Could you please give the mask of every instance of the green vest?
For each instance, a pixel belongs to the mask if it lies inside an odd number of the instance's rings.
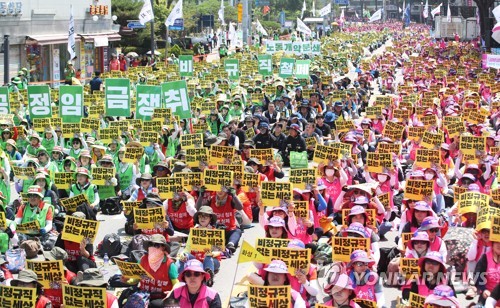
[[[178,145],[179,145],[179,140],[180,139],[176,138],[175,139],[170,136],[168,137],[168,141],[167,152],[166,150],[167,157],[174,157],[176,153]],[[215,126],[217,126],[216,123],[215,121]]]
[[[33,185],[35,181],[33,177],[32,179],[27,179],[23,180],[23,190],[21,190],[25,193],[27,193],[29,188],[29,187]]]
[[[156,149],[153,154],[154,155],[149,156],[150,160],[150,164],[149,165],[153,167],[159,163],[160,161],[160,159],[156,151]]]
[[[55,210],[51,204],[44,203],[43,209],[38,213],[36,214],[34,213],[29,204],[25,204],[25,207],[23,213],[23,217],[21,223],[22,224],[37,220],[39,222],[40,228],[44,228],[46,225],[46,217],[49,209]]]
[[[16,145],[18,149],[19,152],[21,153],[28,147],[29,143],[26,139],[17,138],[19,139],[16,141]]]
[[[45,148],[49,154],[50,158],[51,157],[53,148],[55,147],[55,142],[54,138],[49,139],[43,138],[41,143],[44,148],[45,146]]]
[[[26,149],[26,150],[29,155],[36,156],[37,148],[35,148],[30,144],[29,144]]]
[[[4,197],[5,195],[6,200],[6,204],[4,205],[4,210],[6,205],[10,202],[11,193],[10,186],[10,185],[8,186],[3,179],[1,180],[0,181],[0,190],[2,193]]]
[[[73,184],[70,189],[71,192],[76,196],[76,195],[85,194],[90,204],[94,203],[95,199],[95,197],[94,190],[96,186],[93,184],[88,185],[87,188],[83,189],[83,188],[80,189],[78,184]]]
[[[70,156],[76,159],[77,160],[80,154],[81,150],[80,148],[77,153],[72,147],[69,153],[69,157]]]
[[[131,182],[133,178],[133,165],[129,163],[127,168],[123,173],[118,163],[117,168],[117,173],[119,174],[120,186],[120,190],[125,191],[132,183]]]

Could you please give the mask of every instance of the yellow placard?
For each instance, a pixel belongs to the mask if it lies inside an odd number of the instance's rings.
[[[161,178],[156,178],[156,187],[158,188],[159,194],[162,199],[172,199],[176,193],[181,192],[182,192],[184,187],[183,184],[183,179],[178,177],[159,177]]]
[[[414,308],[424,308],[425,306],[425,297],[421,295],[417,294],[413,292],[410,292],[409,301],[409,307]]]
[[[97,307],[107,307],[107,299],[106,288],[96,287],[85,287],[75,286],[67,284],[62,284],[63,299],[63,303],[65,308],[74,308]]]
[[[79,134],[81,131],[80,123],[62,123],[62,127],[61,128],[63,133],[63,137],[67,138],[71,138],[75,136],[75,134]]]
[[[217,170],[225,171],[229,171],[233,172],[233,178],[234,184],[241,184],[243,173],[244,168],[242,163],[241,162],[237,162],[230,165],[225,164],[221,164],[217,165]]]
[[[246,241],[244,240],[240,250],[240,252],[237,263],[256,262],[262,263],[266,263],[266,264],[270,262],[269,258],[264,256],[260,253],[252,246]]]
[[[433,149],[440,146],[443,141],[444,141],[443,137],[443,133],[444,132],[440,131],[436,133],[433,133],[429,131],[425,131],[422,138],[421,142],[422,146],[428,149]]]
[[[291,169],[290,172],[290,176],[289,180],[291,184],[292,183],[294,188],[297,188],[303,190],[312,190],[313,186],[314,184],[315,186],[317,176],[316,175],[316,169],[308,168],[304,168],[306,169]]]
[[[150,132],[160,132],[162,131],[163,121],[161,120],[152,120],[150,121],[144,121],[143,124],[143,131]]]
[[[164,207],[155,207],[153,208],[142,209],[136,208],[133,209],[134,213],[134,219],[139,229],[148,229],[161,228],[161,224],[165,219]]]
[[[225,164],[230,164],[232,159],[235,154],[235,148],[231,146],[216,146],[212,145],[210,149],[209,154],[209,161],[210,165]]]
[[[461,194],[467,191],[467,188],[465,187],[453,186],[454,196],[454,203],[455,203],[459,202]]]
[[[409,232],[405,232],[403,233],[402,233],[401,237],[403,245],[404,248],[406,249],[408,243],[411,239],[413,237],[413,233]]]
[[[310,258],[311,249],[289,248],[272,248],[271,251],[270,260],[274,260],[277,259],[283,261],[287,266],[290,274],[294,275],[297,270],[301,271],[307,275],[309,271],[311,256]]]
[[[233,172],[229,171],[215,170],[209,169],[205,169],[203,175],[203,179],[204,185],[208,191],[219,191],[225,187],[231,187],[233,183],[234,177]]]
[[[440,163],[440,155],[439,150],[433,150],[421,148],[416,150],[416,165],[421,168],[430,168],[434,165],[439,165]]]
[[[374,301],[369,300],[365,299],[355,298],[352,300],[361,307],[368,308],[377,308],[378,306],[376,302]],[[318,307],[317,305],[316,307]]]
[[[365,209],[366,212],[369,220],[364,223],[368,226],[376,226],[376,214],[377,214],[375,209]],[[343,225],[347,227],[349,225],[348,222],[348,218],[350,211],[350,209],[342,209],[342,218]]]
[[[109,180],[114,177],[115,173],[115,169],[113,168],[101,167],[93,167],[91,170],[92,179],[92,183],[96,185],[105,185],[109,186],[110,185]]]
[[[83,203],[89,203],[85,194],[81,194],[70,198],[59,199],[62,206],[66,209],[66,211],[70,213],[75,212],[77,207]]]
[[[459,145],[460,149],[464,154],[475,155],[477,150],[478,151],[485,151],[486,145],[486,139],[485,137],[475,136],[460,136],[460,141]]]
[[[254,129],[255,128],[251,127],[249,128],[244,131],[246,140],[252,140],[256,134]]]
[[[426,129],[425,127],[408,127],[408,139],[415,141],[416,141],[420,140],[423,136]]]
[[[195,148],[202,148],[203,146],[203,136],[200,132],[196,134],[189,134],[181,135],[180,140],[180,142],[182,149]]]
[[[305,218],[307,221],[309,218],[309,201],[295,201],[293,202],[294,206],[294,210],[293,210],[296,217],[300,219],[301,218]]]
[[[58,288],[65,279],[63,260],[47,261],[40,261],[26,260],[26,269],[34,271],[37,275],[38,280],[46,289],[53,288]]]
[[[40,231],[40,225],[37,219],[33,221],[24,223],[16,225],[16,230],[18,233],[29,234],[38,234]]]
[[[254,173],[246,173],[246,171],[243,175],[242,180],[242,187],[243,191],[248,192],[256,192],[261,182],[260,178],[260,174]]]
[[[196,123],[192,125],[193,129],[194,132],[197,133],[203,132],[207,130],[208,128],[208,123],[204,122],[205,123]]]
[[[380,173],[384,171],[384,169],[388,169],[392,167],[392,154],[388,153],[380,153],[368,152],[367,154],[367,158],[366,162],[367,170],[370,172]]]
[[[488,207],[489,203],[490,196],[482,193],[470,191],[471,192],[465,192],[460,195],[459,200],[458,211],[460,214],[473,213],[477,213],[479,208]]]
[[[336,130],[339,132],[348,132],[355,129],[355,125],[353,121],[351,120],[340,120],[340,119],[335,122],[335,124]]]
[[[291,240],[287,239],[267,238],[258,238],[256,241],[255,247],[257,251],[265,257],[270,257],[271,255],[271,250],[275,248],[286,248]]]
[[[0,212],[0,230],[5,230],[6,227],[7,229],[7,222],[6,217],[4,212]]]
[[[150,146],[150,145],[155,143],[158,142],[158,134],[157,132],[147,131],[142,131],[140,134],[139,139],[139,143],[143,146]]]
[[[125,215],[130,215],[133,211],[134,208],[138,208],[142,203],[142,201],[121,201],[123,207],[123,211]]]
[[[45,130],[45,128],[49,128],[51,127],[50,118],[37,118],[33,119],[33,129],[38,132],[44,132]]]
[[[203,173],[201,172],[176,172],[175,174],[174,172],[174,177],[178,177],[182,179],[182,185],[188,189],[193,188],[198,188],[202,186],[202,181]]]
[[[404,195],[405,199],[416,200],[423,200],[423,198],[427,196],[430,197],[432,196],[433,190],[434,181],[430,181],[420,180],[409,179],[407,182]]]
[[[264,164],[269,161],[273,161],[274,157],[273,150],[272,148],[267,148],[265,149],[250,149],[249,159],[250,158],[255,158],[259,160],[262,164]]]
[[[190,167],[200,167],[201,164],[208,165],[208,149],[206,148],[195,148],[191,149],[187,149],[186,152],[186,164]]]
[[[289,182],[274,182],[269,181],[261,183],[261,199],[264,206],[282,206],[287,204],[292,200],[293,192],[293,185]]]
[[[21,307],[36,307],[36,302],[38,297],[36,288],[18,287],[0,285],[0,305],[2,308]]]
[[[62,239],[67,240],[73,242],[80,243],[84,239],[88,239],[88,243],[93,243],[97,234],[99,226],[99,222],[98,221],[83,219],[72,216],[66,216],[64,225],[62,233]]]
[[[189,234],[187,247],[188,245],[192,251],[204,251],[208,250],[213,251],[225,251],[225,229],[215,229],[195,228],[191,228]]]
[[[489,236],[490,241],[500,242],[500,216],[495,216],[493,217],[492,218],[492,223],[490,231],[490,238]]]
[[[333,257],[331,258],[335,261],[350,262],[350,256],[354,250],[364,250],[369,256],[371,253],[370,247],[371,243],[369,238],[363,238],[341,237],[332,237],[332,251]]]
[[[116,259],[114,261],[117,265],[122,275],[125,277],[133,279],[142,279],[146,277],[153,279],[153,276],[144,269],[139,263],[131,262],[127,262]]]
[[[100,124],[99,119],[93,118],[82,118],[80,124],[81,131],[85,133],[92,133],[92,131],[98,131],[100,127]]]
[[[405,128],[404,126],[397,123],[396,122],[388,121],[385,126],[383,132],[384,136],[389,138],[393,141],[400,141],[402,137],[403,132]]]
[[[119,132],[117,128],[102,128],[100,129],[99,130],[99,138],[104,144],[108,144],[112,142],[113,140],[117,140],[120,136]]]
[[[75,183],[74,177],[74,173],[72,172],[56,172],[54,175],[54,185],[56,185],[58,189],[68,189],[72,186],[71,185]]]
[[[340,158],[342,158],[346,159],[350,157],[351,157],[351,153],[352,145],[347,143],[337,142],[333,143],[329,146],[335,149],[339,149],[340,151]]]
[[[450,137],[456,137],[458,136],[465,131],[465,127],[463,122],[455,122],[448,124],[445,126],[447,130]]]
[[[123,158],[123,162],[128,163],[134,163],[140,159],[141,159],[144,154],[144,148],[142,147],[125,147],[125,152]]]
[[[383,107],[381,106],[374,106],[372,107],[366,107],[365,112],[366,110],[366,117],[370,119],[375,119],[382,115],[382,111]]]
[[[419,269],[418,262],[418,258],[401,258],[399,268],[400,270],[406,278],[405,280],[407,281],[412,279],[411,275],[413,278],[417,278],[419,273],[420,267]]]
[[[377,153],[387,153],[391,154],[393,153],[397,155],[399,155],[401,152],[401,143],[379,143],[377,146]]]
[[[313,161],[319,164],[322,163],[327,164],[340,158],[341,156],[341,149],[335,148],[331,146],[326,146],[318,144],[316,144],[316,147],[314,152]]]
[[[499,217],[500,215],[500,209],[494,207],[488,206],[484,207],[479,207],[476,223],[476,230],[487,229],[491,229],[492,221],[493,221],[493,217]]]
[[[266,286],[248,285],[248,295],[249,307],[290,307],[292,302],[291,295],[291,286]]]
[[[35,168],[31,167],[22,167],[14,166],[15,165],[11,166],[11,169],[16,177],[19,179],[26,180],[35,176]]]

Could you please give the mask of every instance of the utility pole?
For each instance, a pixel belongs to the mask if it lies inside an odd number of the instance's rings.
[[[155,52],[155,48],[154,31],[154,18],[153,18],[150,23],[151,23],[151,31],[150,35],[151,43],[151,55],[152,59],[154,59],[153,63],[157,62],[156,61],[155,56],[154,50]],[[154,15],[154,5],[153,0],[149,0],[151,1],[151,8],[153,12],[153,17]],[[168,37],[167,38],[168,40]]]
[[[386,20],[387,15],[386,12],[386,0],[383,0],[383,4],[381,5],[383,5],[382,9],[383,11],[382,10],[383,22],[387,21]]]
[[[249,30],[249,23],[250,25],[249,16],[249,5],[248,0],[243,0],[243,8],[242,27],[242,35],[243,45],[248,44]]]
[[[9,35],[4,35],[3,49],[4,57],[4,85],[6,85],[10,82],[9,73]]]

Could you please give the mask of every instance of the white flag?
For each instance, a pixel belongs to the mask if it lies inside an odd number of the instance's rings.
[[[315,0],[313,0],[312,7],[312,16],[315,17],[316,16],[315,13],[316,15],[315,10]]]
[[[435,15],[440,14],[440,9],[442,5],[442,3],[440,4],[435,8],[431,11],[431,15],[433,18],[434,20]]]
[[[143,25],[148,22],[154,19],[154,14],[153,9],[151,5],[151,1],[149,0],[144,0],[144,4],[140,12],[139,17],[139,22]]]
[[[426,2],[424,8],[423,13],[422,13],[424,18],[428,18],[428,11],[429,9],[428,4],[428,0],[426,0]]]
[[[223,0],[221,0],[221,6],[218,12],[218,16],[220,21],[221,21],[222,25],[225,25],[224,18],[224,7],[225,9],[224,5]]]
[[[344,14],[344,9],[342,9],[339,19],[340,22],[344,22],[344,17],[345,19]]]
[[[183,5],[182,0],[179,0],[176,4],[166,20],[165,23],[166,26],[173,26],[176,19],[182,19],[183,17]]]
[[[268,34],[264,27],[263,27],[258,19],[256,21],[256,30],[265,36],[268,36]]]
[[[355,14],[356,18],[360,18],[359,17],[356,11],[355,10]]]
[[[331,13],[331,3],[330,3],[321,9],[320,10],[320,16],[322,17],[327,15]]]
[[[76,56],[76,46],[75,31],[74,18],[72,5],[70,5],[70,15],[68,31],[68,44],[67,49],[70,55],[70,60],[74,59]]]
[[[304,14],[306,10],[306,4],[305,0],[304,0],[303,5],[301,12],[301,19],[302,19]]]
[[[311,36],[312,32],[307,25],[305,25],[298,17],[297,20],[297,28],[296,30],[305,34]]]
[[[500,22],[500,5],[496,7],[492,10],[492,14],[493,14],[495,18],[497,23]],[[478,11],[476,8],[476,12]]]
[[[447,11],[447,22],[451,22],[452,20],[451,16],[451,12],[449,3],[448,2]]]
[[[373,22],[381,19],[382,17],[382,9],[377,10],[371,17],[370,16],[369,22]]]

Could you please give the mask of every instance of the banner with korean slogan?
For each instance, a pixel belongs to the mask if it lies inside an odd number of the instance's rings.
[[[21,307],[36,307],[37,296],[38,297],[36,288],[18,287],[0,285],[0,307],[4,308]]]
[[[282,58],[280,62],[279,69],[279,77],[284,78],[289,78],[293,76],[295,64],[295,59],[291,58]]]
[[[404,126],[397,123],[396,122],[388,121],[385,126],[383,131],[383,135],[389,138],[393,141],[397,141],[401,140],[403,133],[405,127]]]
[[[237,59],[225,59],[224,64],[224,70],[227,72],[229,79],[234,81],[239,80],[240,76],[240,67],[239,60]]]
[[[140,134],[139,141],[142,146],[149,146],[154,143],[158,141],[158,138],[159,136],[157,132],[149,131],[142,131]]]
[[[7,226],[7,224],[6,217],[4,212],[0,212],[0,229],[4,230]]]
[[[49,86],[38,85],[36,86],[28,86],[27,93],[28,91],[28,105],[30,117],[31,119],[40,118],[52,118],[52,112],[50,96],[50,90]]]
[[[174,177],[159,177],[161,178],[156,178],[156,187],[158,188],[159,194],[162,199],[172,199],[176,193],[184,191],[183,190],[183,180],[182,178]]]
[[[307,189],[312,191],[312,189],[316,182],[316,169],[309,168],[307,169],[291,169],[290,172],[290,176],[289,180],[291,184],[292,183],[294,188],[297,188],[303,190]]]
[[[80,133],[81,131],[81,124],[79,123],[63,123],[61,129],[63,133],[63,137],[66,138],[71,138]]]
[[[486,139],[485,137],[477,136],[460,136],[460,140],[459,145],[460,149],[464,154],[475,155],[477,150],[478,151],[485,151],[486,145]]]
[[[490,196],[482,193],[470,191],[471,192],[465,192],[461,194],[460,193],[458,209],[459,214],[473,213],[477,213],[478,209],[486,207],[489,205]]]
[[[91,134],[89,133],[93,133],[93,131],[98,131],[100,127],[100,123],[99,119],[95,118],[89,118],[82,118],[81,120],[80,129],[81,127],[81,132]]]
[[[115,176],[115,169],[113,168],[99,167],[93,167],[91,170],[92,179],[92,183],[96,185],[111,185],[109,181]]]
[[[302,271],[306,276],[309,271],[311,256],[310,257],[311,249],[287,248],[275,248],[271,250],[270,261],[278,259],[283,261],[287,265],[289,274],[295,275],[296,270]]]
[[[9,96],[9,92],[7,87],[0,87],[0,114],[4,114],[5,115],[10,114],[10,107]]]
[[[200,251],[210,250],[211,251],[225,251],[225,229],[215,229],[195,228],[191,228],[188,239],[188,244],[191,250]]]
[[[55,172],[54,175],[54,185],[60,189],[68,189],[72,186],[71,185],[75,183],[74,177],[74,173],[72,172]]]
[[[74,308],[97,307],[107,307],[107,299],[106,288],[96,287],[86,287],[74,286],[67,284],[62,284],[63,299],[63,303],[65,308]]]
[[[311,60],[297,60],[295,64],[295,77],[299,79],[305,79],[309,80],[310,76],[309,72],[310,70],[310,66]]]
[[[162,91],[160,86],[144,85],[137,85],[136,90],[136,109],[135,118],[140,119],[144,121],[151,121],[153,113],[155,108],[161,108],[162,104],[161,95]]]
[[[60,201],[61,205],[65,208],[66,212],[75,212],[77,207],[81,204],[84,203],[89,203],[85,194],[81,194],[73,197],[66,198],[60,199]]]
[[[377,302],[365,299],[355,298],[354,297],[353,302],[357,304],[361,307],[366,308],[376,308],[378,307]],[[319,307],[317,306],[316,306],[317,308]]]
[[[174,177],[178,177],[182,179],[183,186],[188,190],[196,188],[197,189],[202,186],[202,181],[203,173],[201,172],[176,172],[175,174],[174,172]]]
[[[322,163],[327,164],[336,160],[340,158],[341,153],[340,155],[341,150],[337,148],[334,148],[330,146],[326,146],[318,144],[316,144],[316,146],[313,157],[313,162],[320,164]]]
[[[234,157],[235,153],[235,148],[231,146],[220,146],[212,145],[210,149],[209,156],[209,161],[211,165],[222,164],[229,164],[231,161],[232,157]]]
[[[278,41],[271,40],[267,40],[265,44],[266,44],[266,54],[272,54],[283,51],[286,53],[293,53],[297,55],[307,53],[307,54],[311,53],[315,55],[320,54],[321,45],[321,41],[306,41],[300,42],[296,41],[294,42],[290,41],[276,40]]]
[[[290,307],[294,305],[292,305],[291,291],[291,286],[266,286],[248,285],[248,292],[247,290],[248,297],[249,307]]]
[[[40,231],[40,225],[38,220],[34,220],[34,221],[24,223],[16,225],[16,232],[26,234],[38,234]]]
[[[436,133],[431,132],[427,130],[423,134],[421,142],[422,146],[428,149],[434,149],[438,147],[444,140],[444,136],[442,131],[439,131]]]
[[[61,118],[63,123],[79,123],[84,116],[83,107],[83,86],[65,86],[63,87],[59,87],[59,115]]]
[[[434,166],[432,165],[439,165],[440,163],[440,155],[439,150],[434,150],[422,148],[416,150],[416,165],[421,168],[430,168]]]
[[[172,110],[172,114],[178,116],[180,120],[191,118],[191,110],[186,81],[184,79],[179,81],[167,82],[161,84],[162,95],[162,99],[164,106]]]
[[[416,308],[424,308],[425,306],[425,301],[426,297],[415,293],[414,292],[410,292],[409,301],[409,307]]]
[[[350,256],[354,250],[361,250],[365,251],[369,255],[371,254],[370,249],[370,238],[364,238],[342,237],[333,237],[332,246],[332,259],[335,261],[350,262]]]
[[[205,169],[203,175],[203,183],[207,190],[212,191],[220,191],[224,188],[232,186],[234,178],[233,172],[229,171],[215,170],[209,169]]]
[[[93,243],[97,234],[99,226],[99,222],[98,221],[83,219],[71,216],[66,216],[62,233],[62,239],[77,243],[79,243],[84,239],[88,239],[88,243]]]
[[[208,166],[208,160],[209,156],[208,154],[209,152],[207,148],[196,148],[194,149],[186,149],[186,164],[190,167],[201,167],[199,166],[204,165]]]
[[[309,201],[294,201],[293,204],[294,204],[294,208],[293,211],[296,217],[300,219],[301,218],[305,218],[307,221],[309,218]]]
[[[114,261],[118,267],[122,275],[127,278],[132,279],[141,279],[145,277],[150,277],[148,278],[153,279],[153,276],[144,269],[139,263],[131,262],[127,262],[116,259]]]
[[[266,263],[266,264],[270,262],[269,258],[264,256],[260,253],[254,247],[250,245],[247,241],[243,240],[243,243],[241,247],[240,252],[237,263],[256,262],[262,263]]]
[[[105,82],[105,116],[118,116],[129,117],[131,112],[131,103],[130,80],[125,78],[107,78]]]
[[[379,143],[377,146],[377,152],[380,153],[393,153],[397,155],[399,155],[401,152],[401,143]]]
[[[199,133],[195,134],[185,134],[181,135],[180,140],[180,142],[182,149],[197,148],[202,148],[203,146],[203,134]]]
[[[367,158],[366,162],[367,170],[370,172],[380,173],[384,171],[384,170],[392,167],[392,154],[386,153],[380,153],[368,152],[367,154]]]
[[[16,178],[25,180],[31,178],[35,176],[35,168],[31,167],[25,167],[11,166],[11,168]]]
[[[233,184],[236,185],[241,185],[244,172],[244,168],[243,163],[235,163],[231,164],[218,164],[217,166],[217,170],[228,171],[233,172]]]
[[[271,55],[258,55],[258,73],[263,76],[268,76],[272,75],[272,68],[273,70],[272,63],[272,59]]]
[[[399,267],[400,271],[403,275],[404,276],[406,281],[417,278],[419,273],[418,258],[400,258],[400,262]]]
[[[125,152],[123,158],[123,162],[128,163],[134,163],[141,159],[144,154],[144,148],[142,147],[125,147]]]
[[[156,207],[154,208],[143,209],[135,208],[133,209],[135,222],[139,229],[151,229],[158,228],[162,227],[162,224],[165,219],[164,207]]]
[[[424,197],[428,196],[428,197],[432,196],[433,191],[433,187],[434,181],[417,180],[413,179],[408,179],[406,185],[404,195],[405,199],[416,200],[423,200]]]
[[[37,275],[38,281],[47,289],[56,287],[60,287],[62,281],[65,280],[63,260],[47,261],[40,261],[26,260],[26,269],[34,271]]]
[[[272,148],[268,148],[266,149],[250,149],[250,158],[255,158],[259,160],[262,164],[269,163],[273,162],[274,156],[273,150]]]
[[[375,119],[382,115],[382,112],[383,106],[374,106],[370,107],[366,107],[366,117],[370,119]]]
[[[45,132],[43,131],[47,128],[52,128],[50,118],[36,118],[32,120],[33,124],[33,129],[38,132]]]
[[[242,187],[243,191],[248,192],[256,192],[261,182],[260,175],[256,173],[243,173],[242,180]]]
[[[494,217],[500,217],[500,208],[496,208],[491,206],[485,206],[487,207],[483,207],[479,208],[476,223],[476,230],[487,229],[491,229],[492,222]]]
[[[271,250],[275,248],[286,248],[288,245],[290,241],[289,239],[267,238],[258,238],[256,241],[255,246],[256,250],[260,253],[265,257],[270,257],[271,255]]]
[[[275,182],[267,181],[261,183],[261,199],[264,206],[286,206],[293,198],[293,185],[289,182]]]
[[[493,217],[492,218],[492,222],[490,230],[490,241],[500,242],[500,216],[495,216]]]
[[[193,76],[193,56],[191,55],[180,55],[179,58],[179,76],[184,77],[188,77]]]

